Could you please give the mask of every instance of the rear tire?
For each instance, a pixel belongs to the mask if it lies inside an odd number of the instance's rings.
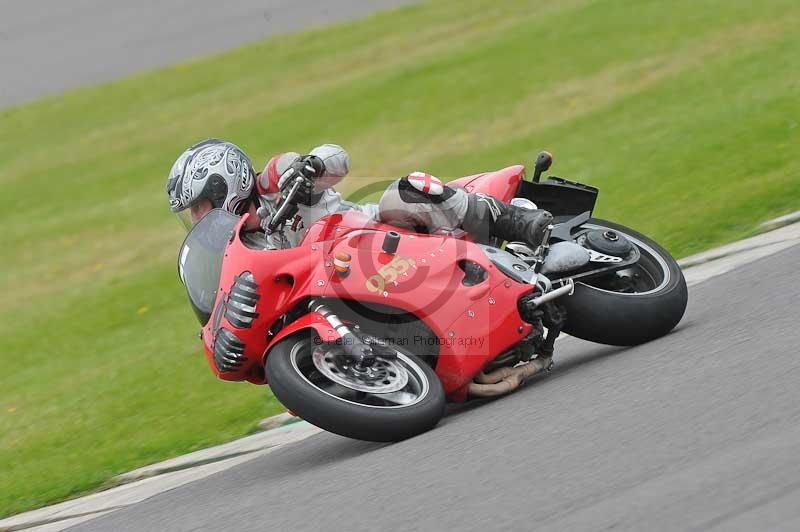
[[[397,441],[409,438],[433,428],[444,414],[446,404],[444,391],[437,376],[431,367],[413,354],[395,347],[398,354],[397,360],[409,374],[409,387],[414,381],[419,393],[412,403],[404,405],[381,404],[381,394],[369,394],[348,389],[325,378],[313,365],[313,350],[321,348],[319,337],[310,329],[282,340],[269,352],[266,362],[266,374],[274,395],[290,410],[308,422],[326,430],[344,436],[362,440],[384,442]]]
[[[678,264],[665,249],[644,235],[622,225],[599,219],[591,219],[582,226],[594,229],[608,228],[624,235],[639,248],[643,256],[652,270],[651,274],[654,279],[652,289],[637,293],[618,292],[605,285],[602,279],[576,283],[574,295],[560,299],[567,311],[567,321],[563,329],[565,333],[583,339],[604,344],[624,346],[638,345],[666,335],[678,324],[684,314],[688,299],[688,292],[684,276]],[[657,278],[659,267],[663,278]]]

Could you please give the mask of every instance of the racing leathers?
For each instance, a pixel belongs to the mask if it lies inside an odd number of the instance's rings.
[[[313,149],[306,158],[292,151],[271,157],[263,172],[256,176],[256,186],[261,206],[258,213],[265,215],[274,211],[288,180],[293,178],[300,172],[310,179],[308,189],[303,201],[297,203],[298,216],[293,223],[287,223],[284,232],[271,234],[265,247],[284,247],[297,245],[308,227],[324,216],[347,210],[357,210],[378,221],[429,233],[447,233],[462,228],[480,241],[495,236],[503,240],[525,242],[535,247],[540,243],[545,228],[553,218],[547,211],[527,209],[506,204],[489,195],[469,193],[461,187],[446,185],[432,175],[421,172],[414,172],[391,183],[377,203],[355,204],[347,201],[333,188],[349,174],[350,157],[342,147],[334,144],[324,144]],[[321,162],[320,169],[313,168]]]

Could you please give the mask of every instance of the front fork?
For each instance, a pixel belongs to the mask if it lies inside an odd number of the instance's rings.
[[[349,326],[342,322],[340,318],[326,305],[320,299],[314,298],[309,301],[308,308],[311,312],[315,312],[321,315],[338,334],[341,337],[342,347],[348,357],[353,359],[357,369],[363,370],[373,365],[376,359],[376,355],[372,346],[363,342],[361,338],[351,330]],[[387,356],[382,353],[381,356]]]

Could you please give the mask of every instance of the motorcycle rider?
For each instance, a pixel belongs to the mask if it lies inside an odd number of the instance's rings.
[[[248,245],[264,248],[281,248],[297,245],[304,234],[304,229],[327,214],[353,209],[363,212],[373,219],[394,225],[431,233],[448,232],[461,228],[480,242],[494,236],[506,241],[523,241],[534,248],[540,244],[545,229],[553,219],[549,212],[510,205],[486,194],[470,193],[458,186],[448,186],[432,175],[421,172],[414,172],[393,182],[384,193],[378,204],[357,205],[346,201],[333,188],[348,174],[350,165],[349,155],[342,147],[334,144],[324,144],[313,149],[305,157],[293,151],[277,155],[269,160],[263,172],[256,174],[249,159],[241,149],[229,142],[212,138],[191,146],[178,157],[169,174],[166,186],[171,210],[180,217],[188,229],[213,208],[221,208],[236,215],[251,214],[244,229]],[[279,202],[293,186],[299,176],[302,180],[296,198],[299,219],[281,232],[265,236],[266,225]]]

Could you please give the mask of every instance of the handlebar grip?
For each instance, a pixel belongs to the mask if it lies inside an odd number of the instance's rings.
[[[294,184],[284,199],[268,224],[268,230],[270,233],[275,231],[279,226],[291,217],[297,212],[297,206],[293,202],[299,188],[303,181],[303,177],[297,177]]]

